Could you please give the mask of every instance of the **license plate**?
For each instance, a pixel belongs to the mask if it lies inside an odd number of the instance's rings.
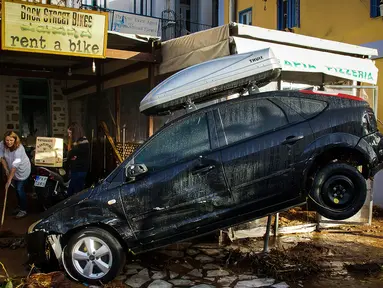
[[[48,177],[46,176],[36,176],[36,179],[34,185],[36,187],[45,187],[46,185],[46,184]]]

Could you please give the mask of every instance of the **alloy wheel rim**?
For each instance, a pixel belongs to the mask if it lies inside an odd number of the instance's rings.
[[[98,238],[93,236],[86,236],[88,237],[81,238],[74,246],[72,250],[72,262],[74,267],[80,275],[88,279],[97,279],[101,278],[107,274],[110,270],[112,266],[113,257],[112,252],[108,245],[105,242]]]

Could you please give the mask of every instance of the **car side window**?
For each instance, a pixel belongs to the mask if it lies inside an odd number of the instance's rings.
[[[206,151],[210,150],[210,145],[208,125],[206,113],[195,115],[177,122],[166,128],[151,140],[134,158],[134,163],[139,164],[145,164],[151,171],[160,169],[164,167],[175,163],[185,158],[191,157],[192,155],[198,156]]]
[[[230,104],[219,108],[220,121],[221,121],[224,131],[226,144],[234,143],[242,140],[251,137],[273,130],[288,124],[288,121],[283,110],[267,99],[258,99],[260,100],[245,101],[238,103]]]
[[[307,99],[299,97],[278,97],[278,101],[279,100],[299,113],[305,118],[307,119],[315,116],[322,112],[327,106],[327,102],[311,99]]]

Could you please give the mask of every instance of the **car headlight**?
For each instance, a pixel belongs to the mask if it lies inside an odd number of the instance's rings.
[[[30,225],[28,229],[28,234],[32,233],[36,225],[40,223],[42,220],[42,219],[39,220]]]

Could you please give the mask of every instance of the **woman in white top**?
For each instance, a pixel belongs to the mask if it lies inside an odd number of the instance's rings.
[[[0,155],[1,161],[5,171],[7,178],[5,189],[8,189],[12,182],[16,190],[19,206],[15,211],[15,215],[17,212],[16,218],[21,218],[27,215],[26,208],[27,210],[27,198],[26,194],[24,190],[24,186],[31,172],[31,166],[30,161],[20,140],[20,139],[16,133],[12,131],[7,131],[4,136],[4,140],[0,142]]]

